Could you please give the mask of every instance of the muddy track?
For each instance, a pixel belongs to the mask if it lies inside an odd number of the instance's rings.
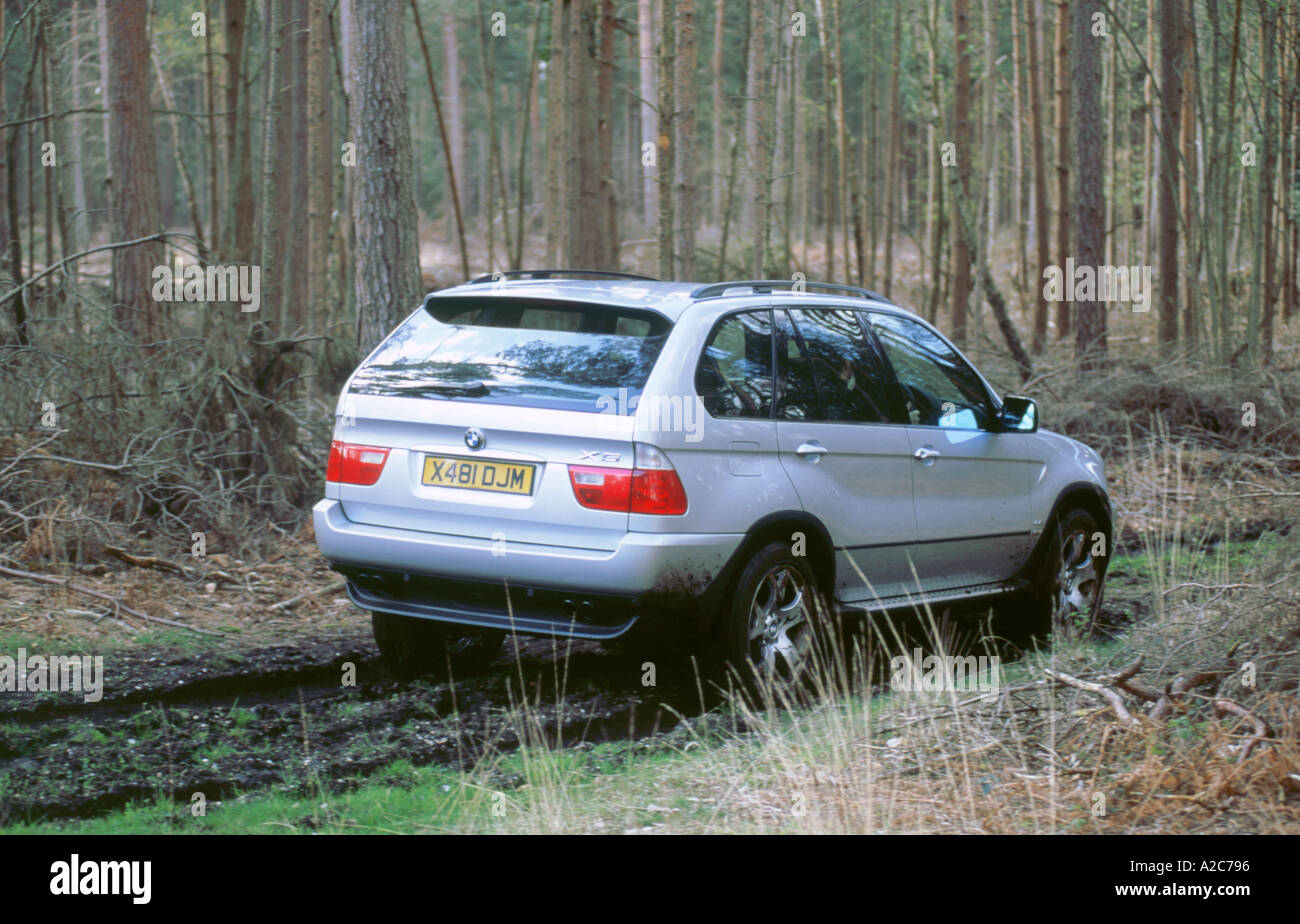
[[[0,698],[0,822],[96,816],[138,802],[170,798],[182,814],[196,792],[212,802],[273,788],[302,794],[352,789],[394,763],[466,767],[487,753],[518,746],[517,706],[523,689],[532,705],[528,734],[538,729],[566,744],[641,737],[672,729],[681,714],[690,718],[720,701],[684,656],[654,655],[657,685],[643,686],[643,653],[538,639],[504,645],[494,665],[476,675],[458,676],[455,683],[397,678],[385,667],[368,631],[215,655],[137,653],[105,657],[103,699],[87,704],[79,693],[13,693]],[[344,685],[347,665],[355,682]]]
[[[320,685],[338,687],[342,664],[349,662],[378,670],[378,654],[367,635],[327,640],[306,640],[300,645],[267,647],[232,655],[203,657],[133,654],[105,657],[103,698],[92,704],[73,694],[14,693],[0,700],[0,723],[41,721],[90,713],[98,715],[142,705],[174,705],[233,697],[253,698],[272,697],[300,687]]]
[[[367,635],[251,650],[216,664],[210,657],[136,655],[107,661],[103,700],[86,704],[79,694],[15,694],[0,701],[0,822],[93,816],[160,797],[187,806],[195,792],[214,802],[263,788],[283,788],[297,792],[350,789],[393,761],[463,767],[490,751],[517,747],[521,731],[511,719],[522,685],[527,691],[535,727],[567,743],[635,737],[671,728],[678,710],[690,714],[701,709],[689,665],[659,662],[660,687],[643,688],[639,660],[587,647],[556,653],[549,642],[530,641],[516,655],[508,644],[490,670],[449,683],[400,679],[386,670]],[[355,684],[343,685],[345,662],[355,667]],[[681,683],[663,685],[665,673],[677,675]]]

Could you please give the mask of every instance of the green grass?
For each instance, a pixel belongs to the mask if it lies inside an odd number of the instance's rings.
[[[1240,576],[1255,565],[1282,551],[1286,546],[1286,537],[1267,531],[1257,539],[1219,543],[1211,549],[1198,544],[1185,545],[1155,540],[1143,551],[1117,556],[1110,562],[1107,573],[1107,582],[1132,583],[1148,588],[1153,584],[1178,580],[1193,580],[1212,577]]]
[[[636,745],[618,744],[585,749],[508,755],[494,762],[490,773],[462,773],[438,767],[417,768],[401,760],[373,773],[367,783],[351,793],[316,792],[310,799],[300,794],[262,793],[206,805],[206,815],[194,816],[189,805],[157,801],[132,806],[104,817],[81,821],[56,821],[4,826],[0,832],[7,834],[39,833],[116,834],[157,833],[307,833],[313,831],[369,833],[502,832],[515,830],[522,817],[546,811],[545,798],[537,784],[550,777],[564,780],[567,808],[586,816],[609,804],[607,781],[615,780],[630,793],[642,791],[650,798],[645,807],[605,813],[612,825],[644,826],[661,822],[668,814],[653,801],[665,771],[690,765],[691,758],[664,752],[643,752]],[[688,800],[678,798],[670,806],[679,810],[692,808]],[[215,758],[220,747],[208,753]]]
[[[122,631],[91,639],[71,632],[56,632],[52,634],[39,634],[23,629],[0,630],[0,654],[15,657],[19,648],[25,648],[29,654],[94,655],[109,656],[143,650],[151,654],[164,653],[189,657],[207,656],[213,659],[214,666],[234,666],[245,660],[241,652],[221,649],[229,643],[225,638],[205,635],[174,628],[162,628],[156,631],[151,629],[132,635]],[[80,620],[89,624],[89,617],[55,614],[58,621]]]

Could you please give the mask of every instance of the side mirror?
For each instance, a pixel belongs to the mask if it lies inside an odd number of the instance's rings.
[[[1008,395],[1004,397],[1000,419],[1003,430],[1018,432],[1036,432],[1038,428],[1038,411],[1036,403],[1033,399],[1020,396]]]

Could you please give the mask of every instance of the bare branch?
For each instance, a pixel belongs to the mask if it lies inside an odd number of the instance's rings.
[[[1235,702],[1227,699],[1215,699],[1214,704],[1214,710],[1217,718],[1228,713],[1254,723],[1254,735],[1243,745],[1238,762],[1246,760],[1255,748],[1264,738],[1269,736],[1269,729],[1266,723]]]
[[[59,578],[0,566],[0,575],[60,586],[112,603],[116,609],[140,619],[187,630],[206,635],[220,637],[221,633],[198,628],[173,620],[144,613],[125,604],[121,599],[99,591],[73,583],[67,578]]]
[[[1119,695],[1113,691],[1099,684],[1079,679],[1067,674],[1047,668],[1042,668],[1043,673],[1055,681],[1092,693],[1101,697],[1109,704],[1121,723],[1128,727],[1137,727],[1140,723],[1127,709]]]

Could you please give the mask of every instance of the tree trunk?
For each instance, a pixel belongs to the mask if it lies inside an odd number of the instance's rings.
[[[825,281],[833,281],[835,273],[835,237],[837,204],[834,191],[834,159],[829,142],[823,146],[821,158],[824,168],[822,194],[825,230]],[[826,133],[836,123],[834,87],[835,77],[831,33],[833,27],[827,17],[823,0],[815,0],[823,67],[823,89]],[[751,44],[757,41],[758,31],[752,31]],[[762,91],[756,83],[754,95]],[[751,62],[756,63],[751,53]],[[757,134],[753,140],[757,144]]]
[[[422,289],[420,273],[416,212],[411,183],[413,170],[406,95],[405,31],[400,0],[369,0],[350,5],[351,67],[347,77],[350,106],[350,139],[356,143],[357,164],[354,169],[352,211],[357,239],[355,281],[358,322],[358,345],[362,354],[368,353],[401,319],[418,305]]]
[[[1042,109],[1041,76],[1038,49],[1038,0],[1025,0],[1029,87],[1033,157],[1033,170],[1034,226],[1037,256],[1037,276],[1032,281],[1031,291],[1035,292],[1034,305],[1033,351],[1040,354],[1046,347],[1048,308],[1044,295],[1044,285],[1050,264],[1045,142]]]
[[[968,300],[971,284],[971,257],[969,234],[974,231],[965,227],[961,213],[964,202],[969,200],[969,187],[972,152],[970,110],[970,86],[971,76],[969,42],[970,19],[967,0],[953,0],[955,74],[954,79],[953,123],[960,194],[953,197],[953,274],[952,309],[952,338],[959,347],[966,344]]]
[[[228,220],[223,224],[227,231],[227,243],[223,248],[228,259],[251,263],[253,256],[254,207],[252,185],[251,107],[243,60],[244,40],[247,28],[247,13],[246,0],[225,0],[223,7],[226,47],[226,74],[225,103],[226,107],[225,148],[231,179],[229,184],[230,208]]]
[[[723,64],[726,0],[715,0],[715,10],[712,61],[712,108],[713,176],[710,188],[712,203],[712,214],[715,219],[721,215],[726,169],[726,135],[724,125]]]
[[[1074,54],[1072,60],[1074,122],[1077,128],[1077,142],[1075,146],[1076,184],[1074,203],[1079,265],[1097,268],[1105,262],[1105,211],[1102,156],[1105,151],[1100,107],[1101,50],[1091,33],[1091,8],[1085,0],[1074,0],[1072,13]],[[1095,291],[1092,299],[1075,301],[1077,316],[1075,352],[1085,370],[1095,368],[1103,360],[1106,350],[1106,327],[1105,304]]]
[[[1106,133],[1106,164],[1110,169],[1104,222],[1106,230],[1107,264],[1118,265],[1118,235],[1115,229],[1116,217],[1119,213],[1116,202],[1119,169],[1116,165],[1116,140],[1121,131],[1116,119],[1118,111],[1118,87],[1121,79],[1118,68],[1117,54],[1118,42],[1108,42],[1107,116],[1104,123],[1109,129]]]
[[[677,0],[677,55],[674,78],[674,95],[677,111],[674,117],[674,136],[677,143],[676,164],[676,202],[674,206],[678,229],[675,238],[676,257],[674,278],[688,280],[695,279],[696,185],[695,155],[696,83],[695,75],[697,55],[696,44],[695,0]],[[603,0],[611,7],[610,18],[612,34],[612,0]]]
[[[986,161],[986,242],[985,249],[991,259],[995,244],[998,210],[998,157],[999,149],[996,116],[996,93],[997,61],[996,54],[997,36],[996,3],[992,0],[983,0],[983,18],[985,45],[984,122],[982,145]]]
[[[763,131],[766,76],[764,53],[763,4],[758,0],[749,0],[749,32],[746,94],[746,136],[745,145],[750,185],[749,212],[752,247],[750,264],[754,279],[764,276],[765,255],[762,244],[766,237],[765,223],[767,190],[767,161],[763,148]],[[828,217],[828,229],[832,227],[832,220]]]
[[[443,10],[441,31],[445,70],[443,84],[445,88],[447,104],[446,110],[447,130],[450,152],[449,157],[454,181],[458,198],[465,188],[463,180],[465,141],[461,85],[461,69],[455,17],[452,4],[448,4]]]
[[[22,284],[21,246],[17,236],[17,226],[12,217],[15,209],[14,171],[10,170],[8,129],[0,128],[0,190],[4,191],[6,202],[0,209],[0,305],[9,290]],[[12,299],[12,311],[14,319],[16,340],[22,346],[30,345],[28,329],[24,293],[20,291]],[[7,121],[7,112],[5,92],[4,68],[0,65],[0,125]],[[5,35],[4,24],[5,16],[4,3],[0,1],[0,35]]]
[[[656,65],[654,31],[654,0],[638,0],[639,80],[639,91],[641,102],[641,141],[643,157],[646,150],[655,151],[659,140],[658,113],[655,106],[659,96],[656,84]],[[644,223],[647,229],[653,229],[657,226],[658,200],[657,172],[660,166],[649,169],[643,168]]]
[[[1196,127],[1197,86],[1195,44],[1195,24],[1191,14],[1194,6],[1193,0],[1185,0],[1184,21],[1184,71],[1180,145],[1182,164],[1179,184],[1181,215],[1185,236],[1183,264],[1183,291],[1184,295],[1183,316],[1183,333],[1188,342],[1193,343],[1198,340],[1199,326],[1197,299],[1199,288],[1200,249],[1196,242],[1199,226],[1193,207],[1192,191],[1196,181],[1197,164]]]
[[[282,105],[284,61],[283,50],[284,26],[283,16],[286,0],[267,0],[264,23],[267,53],[264,90],[261,200],[262,204],[260,228],[260,261],[262,280],[262,321],[273,333],[281,330],[280,300],[281,280],[285,275],[283,244],[283,202],[285,183],[279,182],[277,177],[285,131]]]
[[[70,116],[69,132],[72,149],[73,191],[72,250],[76,251],[89,246],[90,235],[87,193],[85,183],[85,151],[82,126],[86,122],[79,113]],[[74,110],[82,109],[81,86],[81,47],[80,2],[73,2],[71,10],[71,72],[70,76],[71,105]],[[0,254],[3,254],[3,241],[0,237]],[[4,188],[0,178],[0,189]],[[71,273],[76,271],[69,267]]]
[[[929,0],[926,12],[927,20],[927,55],[930,114],[927,127],[927,147],[929,152],[927,168],[928,178],[928,192],[926,238],[930,254],[930,274],[931,284],[926,316],[931,323],[935,322],[942,297],[943,279],[943,230],[946,213],[944,207],[944,183],[941,179],[943,167],[941,163],[942,154],[939,146],[938,133],[941,122],[937,69],[938,49],[938,0]]]
[[[112,122],[108,108],[110,81],[110,58],[109,49],[107,0],[97,0],[97,32],[99,55],[100,81],[100,98],[105,108],[102,118],[102,125],[104,160],[104,190],[106,202],[112,203],[112,147],[111,130]],[[110,216],[108,224],[111,230],[115,225],[115,220]],[[14,226],[14,234],[18,235],[18,228]]]
[[[297,235],[289,233],[295,228],[296,184],[299,172],[285,169],[294,160],[299,149],[296,134],[297,49],[294,40],[294,0],[267,0],[263,22],[264,35],[273,37],[265,67],[267,81],[275,83],[272,97],[264,98],[263,113],[262,187],[259,192],[259,206],[263,212],[259,224],[263,238],[261,249],[264,261],[269,243],[272,255],[269,264],[263,262],[263,312],[263,316],[277,333],[288,323],[293,286],[285,285],[285,281],[298,278],[294,264]],[[279,27],[272,29],[273,13]]]
[[[108,19],[108,107],[111,125],[111,191],[116,221],[115,238],[119,241],[134,240],[160,231],[160,198],[150,92],[147,11],[145,4],[120,4]],[[155,241],[112,251],[114,312],[120,326],[142,345],[154,346],[165,337],[160,303],[152,301],[153,269],[163,262],[164,250],[161,242]]]
[[[508,203],[506,195],[496,112],[495,66],[495,45],[490,52],[489,19],[482,0],[478,0],[478,16],[480,43],[480,60],[484,83],[484,93],[486,101],[488,157],[486,182],[487,250],[489,271],[496,270],[495,251],[495,229],[497,217],[497,203],[499,202],[503,220],[503,241],[508,260],[511,247],[508,217]]]
[[[1177,144],[1182,103],[1183,35],[1183,0],[1161,0],[1160,30],[1161,136],[1161,167],[1159,179],[1159,213],[1160,217],[1159,252],[1160,297],[1159,340],[1163,346],[1173,345],[1178,335],[1178,230],[1176,197],[1179,171]]]
[[[792,166],[800,234],[800,266],[808,266],[809,201],[809,176],[807,150],[807,108],[803,103],[803,96],[806,87],[804,73],[805,64],[800,54],[804,41],[791,38],[791,90],[793,103],[793,159]]]
[[[594,165],[589,171],[591,179],[596,185],[597,206],[593,231],[593,269],[617,270],[619,263],[617,201],[613,173],[613,140],[616,7],[614,0],[599,0],[598,60],[592,63],[597,69],[597,87],[595,111],[597,144]]]
[[[213,28],[210,0],[204,0],[203,9],[205,26],[203,80],[205,123],[207,142],[206,158],[208,169],[208,233],[209,252],[204,258],[211,261],[221,242],[220,216],[221,174],[222,160],[217,140],[216,93],[215,61],[212,44]]]
[[[675,91],[676,47],[676,0],[660,0],[662,14],[660,22],[658,121],[659,125],[658,152],[658,218],[657,227],[659,276],[664,279],[675,279],[674,246],[674,211],[673,186],[675,181],[677,116]]]
[[[1012,19],[1013,116],[1012,121],[1013,168],[1012,185],[1012,217],[1016,227],[1016,248],[1019,303],[1023,311],[1029,276],[1027,250],[1027,225],[1024,204],[1024,141],[1023,123],[1025,107],[1023,99],[1022,60],[1023,56],[1022,47],[1023,18],[1020,14],[1020,0],[1013,0]],[[1114,163],[1113,156],[1107,163]]]
[[[897,221],[899,176],[901,165],[901,122],[899,81],[901,41],[901,20],[902,4],[897,4],[894,8],[889,99],[889,139],[886,181],[885,186],[885,236],[883,293],[887,298],[891,296],[894,273],[894,241]]]
[[[551,267],[558,267],[569,260],[564,250],[568,237],[567,221],[569,210],[565,194],[567,174],[567,134],[565,122],[565,98],[567,82],[564,77],[568,61],[568,21],[571,11],[569,0],[552,0],[551,23],[549,39],[547,97],[547,131],[545,193],[545,240],[546,264]]]
[[[1283,178],[1294,177],[1300,168],[1300,10],[1293,8],[1291,13],[1293,21],[1289,32],[1290,50],[1289,57],[1292,63],[1292,75],[1288,84],[1290,88],[1282,129],[1290,135],[1288,167],[1284,169]],[[1289,323],[1296,313],[1300,294],[1297,260],[1300,255],[1300,223],[1295,208],[1286,209],[1286,225],[1283,230],[1286,236],[1286,248],[1284,256],[1282,308],[1283,323]]]
[[[1070,236],[1070,224],[1071,204],[1069,198],[1070,148],[1070,25],[1069,0],[1057,0],[1056,37],[1057,207],[1057,257],[1059,265],[1064,266],[1071,253]],[[1056,336],[1061,339],[1068,337],[1070,330],[1070,302],[1063,300],[1057,303]]]
[[[292,142],[287,150],[302,163],[306,163],[309,149],[308,110],[308,0],[295,0],[287,7],[286,40],[291,43],[293,52],[291,76]],[[298,233],[298,229],[308,228],[309,218],[307,211],[309,205],[308,174],[307,170],[293,170],[291,189],[292,204],[288,214],[288,227],[295,230],[288,237],[288,250],[291,255],[288,278],[301,281],[310,267],[310,233]],[[282,295],[290,330],[302,330],[306,322],[308,286],[304,284],[285,285]],[[312,176],[313,183],[318,182],[318,177]]]
[[[308,242],[305,280],[308,306],[325,306],[335,296],[328,264],[332,231],[333,185],[332,128],[330,102],[329,37],[326,0],[308,0],[306,25],[308,30],[306,72],[307,148],[305,162],[312,181],[308,186],[307,229]]]
[[[1273,243],[1273,203],[1274,179],[1277,163],[1277,116],[1276,95],[1278,91],[1276,53],[1278,6],[1268,0],[1260,0],[1262,43],[1261,127],[1262,131],[1262,170],[1259,180],[1257,228],[1258,232],[1254,273],[1260,308],[1252,313],[1259,317],[1259,345],[1262,364],[1268,365],[1272,360],[1274,336],[1276,253]]]
[[[49,75],[49,44],[47,22],[50,13],[41,11],[37,25],[41,52],[41,86],[42,112],[47,115],[42,124],[44,137],[48,139],[59,136],[59,132],[51,122],[48,114],[53,112]],[[54,187],[60,175],[59,170],[43,169],[42,174],[42,187],[44,196],[45,252],[45,266],[50,267],[55,264],[55,254],[54,243],[56,226],[59,222],[56,217]],[[63,241],[63,253],[68,253],[66,237]],[[61,146],[56,144],[56,155]]]
[[[840,224],[839,240],[844,244],[844,282],[850,282],[848,242],[849,233],[848,210],[849,201],[848,188],[849,165],[845,103],[845,81],[842,48],[842,18],[840,14],[840,0],[830,0],[833,26],[832,39],[833,61],[835,78],[834,85],[836,142],[837,180],[835,206]]]

